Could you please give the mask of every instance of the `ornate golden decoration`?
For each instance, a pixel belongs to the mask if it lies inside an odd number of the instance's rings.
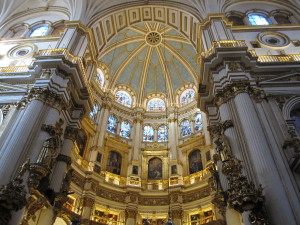
[[[137,210],[130,209],[126,209],[125,212],[125,217],[126,219],[130,218],[134,218],[135,219],[138,212],[137,211]]]
[[[160,34],[156,32],[153,31],[151,32],[146,35],[146,39],[147,43],[154,46],[159,44],[161,42],[161,38],[162,39]]]

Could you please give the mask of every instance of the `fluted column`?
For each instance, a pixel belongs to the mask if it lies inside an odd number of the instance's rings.
[[[68,166],[71,164],[71,158],[70,158],[72,147],[73,149],[74,144],[77,134],[77,129],[68,126],[65,131],[64,138],[61,151],[57,158],[57,162],[53,173],[50,186],[55,192],[59,192]]]
[[[137,210],[135,209],[126,209],[126,225],[132,225],[136,224],[136,222]]]
[[[254,166],[253,170],[254,170],[258,180],[262,185],[265,190],[264,192],[266,199],[267,208],[273,220],[273,224],[286,224],[295,225],[297,224],[289,203],[286,193],[272,156],[270,147],[265,136],[261,123],[258,117],[253,103],[248,93],[239,93],[234,99],[237,113],[239,117],[245,141],[247,143],[249,155]]]

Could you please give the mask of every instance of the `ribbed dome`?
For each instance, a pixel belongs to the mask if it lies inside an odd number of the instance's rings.
[[[112,88],[119,84],[125,84],[131,87],[137,94],[137,103],[141,104],[146,96],[151,93],[164,93],[170,97],[170,102],[174,102],[173,96],[178,88],[185,83],[195,83],[197,80],[197,70],[198,66],[196,62],[196,52],[193,46],[183,35],[171,27],[163,24],[151,22],[146,22],[131,26],[121,31],[113,38],[109,42],[100,54],[100,61],[109,68],[110,82],[109,86]]]

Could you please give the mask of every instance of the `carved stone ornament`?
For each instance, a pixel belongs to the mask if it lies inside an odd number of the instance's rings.
[[[41,128],[42,130],[46,132],[51,136],[61,136],[63,132],[62,126],[64,122],[63,121],[61,118],[55,125],[56,126],[43,124]]]
[[[261,184],[257,189],[253,182],[249,182],[247,178],[242,174],[242,168],[241,161],[233,156],[231,158],[224,162],[223,161],[222,172],[227,178],[229,182],[230,189],[226,190],[227,198],[227,203],[234,209],[242,213],[245,211],[251,211],[249,218],[249,221],[253,224],[259,225],[262,224],[269,224],[267,214],[264,213],[264,205],[265,199],[262,193],[262,189]]]
[[[27,170],[29,164],[29,160],[22,165],[18,174],[16,178],[11,181],[7,184],[0,187],[0,225],[7,225],[11,219],[12,213],[12,211],[17,211],[23,208],[27,203],[27,197],[26,199],[27,192],[25,188],[25,185],[22,185],[23,181],[22,177],[26,170]]]
[[[83,200],[83,207],[87,207],[92,208],[95,202],[95,200],[93,198],[89,197],[84,197]]]
[[[252,87],[248,81],[236,81],[226,86],[221,90],[218,91],[215,96],[214,103],[218,106],[219,106],[227,102],[236,96],[241,93],[248,93],[255,101],[260,102],[264,99],[266,99],[265,92],[256,88]]]
[[[29,92],[27,96],[22,98],[18,105],[18,108],[23,108],[29,103],[33,100],[36,99],[41,101],[56,109],[60,111],[61,110],[67,105],[62,96],[54,92],[49,90],[46,88],[32,88]]]
[[[290,138],[284,142],[283,147],[283,148],[287,154],[288,161],[291,169],[297,173],[300,173],[300,140],[297,135],[294,129],[290,128],[289,130]],[[288,154],[289,153],[291,154]]]
[[[225,218],[226,209],[227,205],[226,196],[226,192],[221,191],[217,191],[214,196],[212,200],[212,202],[218,209],[220,214]]]
[[[130,218],[134,218],[135,219],[137,215],[137,210],[130,209],[126,209],[125,212],[125,217],[126,219]]]
[[[72,161],[70,156],[62,155],[64,154],[59,154],[56,159],[56,161],[60,161],[64,162],[68,165],[72,165],[71,164]]]
[[[69,139],[73,141],[74,143],[76,139],[77,139],[78,133],[79,130],[76,128],[72,128],[74,127],[67,126],[65,130],[64,137],[67,139]]]
[[[171,218],[176,219],[181,219],[183,216],[183,211],[179,209],[175,210],[171,210]]]
[[[225,130],[231,127],[233,127],[233,122],[230,120],[226,120],[226,121],[219,123],[215,125],[208,126],[208,131],[209,131],[211,136],[214,138],[214,137],[218,137],[222,135],[223,133],[224,135]]]

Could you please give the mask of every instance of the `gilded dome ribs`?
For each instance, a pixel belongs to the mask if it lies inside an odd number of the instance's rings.
[[[133,51],[131,53],[123,62],[116,72],[113,76],[112,80],[111,81],[109,89],[110,88],[111,88],[115,86],[115,84],[119,77],[121,73],[128,64],[131,63],[132,59],[146,46],[146,43],[142,42],[144,43],[141,44]]]
[[[144,92],[146,81],[147,76],[152,76],[152,74],[148,74],[150,57],[151,57],[152,53],[154,48],[153,47],[149,47],[147,51],[146,56],[144,61],[142,77],[141,76],[140,84],[138,100],[138,104],[142,104],[143,102]]]
[[[166,62],[166,60],[162,52],[161,47],[157,47],[156,49],[158,54],[159,60],[162,66],[162,68],[164,72],[165,76],[166,84],[168,90],[166,90],[167,94],[168,94],[171,101],[171,103],[175,102],[174,95],[172,87],[171,77],[169,71],[165,62]]]

